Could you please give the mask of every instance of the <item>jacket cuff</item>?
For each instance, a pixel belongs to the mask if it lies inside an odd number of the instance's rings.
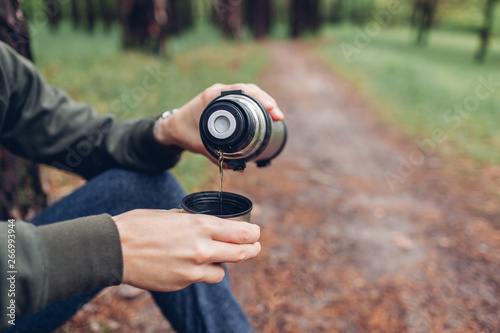
[[[78,294],[107,286],[120,284],[123,276],[123,263],[120,239],[116,225],[110,215],[102,214],[42,226],[37,228],[43,243],[48,263],[48,288],[47,297],[49,303]]]
[[[140,131],[140,135],[137,136],[138,140],[134,143],[138,150],[144,152],[143,157],[151,163],[163,170],[173,167],[179,160],[183,149],[177,146],[166,146],[158,142],[154,136],[154,127],[156,122],[159,118],[159,116],[155,116],[147,119],[142,125]]]
[[[15,315],[19,317],[27,316],[41,310],[47,303],[47,279],[46,258],[37,229],[33,224],[20,221],[15,221],[13,224],[2,221],[0,224],[0,245],[2,246],[0,264],[1,269],[0,276],[1,280],[0,285],[0,303],[2,310],[2,318],[0,318],[0,330],[6,326],[9,315],[6,316],[4,311],[7,307],[7,314],[11,313],[7,306],[12,306],[12,300],[14,300],[15,306]],[[6,244],[11,244],[10,248]]]

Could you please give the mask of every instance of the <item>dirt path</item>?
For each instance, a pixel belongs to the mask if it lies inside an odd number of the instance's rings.
[[[282,332],[500,332],[500,221],[497,202],[482,192],[481,179],[500,179],[498,167],[479,178],[468,173],[443,177],[446,164],[437,157],[428,158],[422,166],[406,172],[406,176],[392,191],[384,177],[387,172],[397,173],[400,166],[399,156],[408,159],[416,145],[402,142],[387,133],[387,129],[373,121],[374,105],[320,60],[310,54],[306,44],[287,42],[268,44],[273,60],[259,83],[277,99],[287,115],[289,141],[284,152],[269,168],[261,169],[250,166],[244,174],[225,172],[225,189],[246,195],[254,201],[253,222],[261,224],[263,252],[257,259],[247,263],[229,266],[235,291],[257,332],[271,333]],[[89,328],[99,332],[99,322],[109,331],[132,332],[171,331],[145,291],[131,302],[116,297],[117,288],[108,288],[97,300],[84,307],[68,326],[77,331]]]
[[[437,157],[430,158],[392,191],[383,175],[387,172],[397,173],[400,166],[399,156],[408,157],[416,145],[393,145],[383,129],[366,117],[375,110],[371,104],[323,63],[310,55],[303,44],[284,43],[270,45],[272,61],[261,82],[262,87],[277,99],[287,114],[290,133],[287,147],[283,154],[267,169],[250,168],[243,176],[233,175],[227,188],[248,195],[256,204],[252,220],[261,225],[264,253],[251,263],[230,266],[235,290],[258,332],[500,332],[500,231],[491,226],[498,221],[498,216],[479,216],[475,211],[463,208],[460,188],[440,175],[441,163]]]

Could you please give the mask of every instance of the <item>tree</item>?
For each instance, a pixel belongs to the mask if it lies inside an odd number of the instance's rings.
[[[241,1],[229,0],[218,0],[214,2],[214,17],[217,23],[221,26],[224,36],[230,38],[237,39],[241,39],[243,31],[242,26],[242,5]]]
[[[272,10],[271,1],[267,0],[247,0],[245,3],[245,8],[246,20],[252,31],[255,39],[263,38],[269,33],[271,25],[271,18]]]
[[[423,45],[427,44],[429,32],[434,23],[435,14],[437,9],[438,0],[415,0],[411,19],[413,25],[418,27],[416,42],[417,45]]]
[[[192,4],[192,2],[188,0],[170,0],[167,9],[167,15],[168,19],[167,26],[167,32],[172,35],[177,35],[192,27],[194,22]]]
[[[194,24],[193,5],[191,0],[175,0],[177,4],[175,12],[172,7],[172,12],[171,16],[177,18],[179,28],[177,33],[181,33],[190,28],[193,27]]]
[[[99,3],[99,13],[104,25],[104,30],[109,31],[112,23],[115,18],[114,13],[115,12],[111,6],[109,1],[107,0],[101,0],[97,3]]]
[[[71,0],[71,16],[74,29],[80,25],[80,17],[78,5],[78,0]]]
[[[337,24],[341,22],[344,18],[343,14],[344,6],[344,0],[336,0],[331,8],[330,18],[330,22],[334,24]]]
[[[371,18],[370,12],[375,8],[374,0],[358,0],[358,1],[350,3],[349,19],[353,23],[357,25],[362,25],[369,21]]]
[[[479,29],[480,45],[478,50],[475,56],[475,61],[481,63],[485,61],[486,54],[490,39],[493,24],[493,20],[494,8],[497,1],[495,0],[486,0],[485,8],[484,13],[484,20],[483,27]]]
[[[50,28],[54,30],[57,29],[62,18],[61,6],[59,2],[58,1],[50,0],[46,0],[44,1],[45,5],[45,10],[49,24]]]
[[[42,190],[39,173],[39,167],[34,163],[21,158],[14,155],[0,146],[0,220],[5,220],[11,218],[26,220],[32,218],[34,214],[46,206],[46,197]],[[22,55],[29,59],[32,59],[32,54],[30,50],[29,35],[26,22],[21,11],[18,0],[0,0],[0,39],[9,45]]]
[[[95,27],[95,18],[94,9],[93,5],[92,0],[85,0],[86,7],[87,27],[87,28],[89,32],[93,32]]]
[[[161,53],[165,53],[165,43],[169,33],[168,29],[170,1],[166,0],[121,0],[120,20],[123,26],[124,40],[124,46],[127,48],[139,48],[146,51]]]
[[[291,0],[291,6],[290,21],[292,37],[296,38],[302,35],[308,31],[312,32],[316,32],[320,26],[319,7],[319,0]]]
[[[319,0],[310,0],[308,1],[307,12],[307,27],[309,31],[316,32],[318,31],[321,25],[321,21],[319,13]]]

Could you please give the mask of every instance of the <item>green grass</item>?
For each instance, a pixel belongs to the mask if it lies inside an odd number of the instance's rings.
[[[74,31],[68,24],[64,24],[55,34],[43,29],[36,31],[32,39],[35,63],[48,82],[67,91],[73,99],[91,104],[102,114],[111,112],[119,119],[140,117],[158,114],[165,110],[181,106],[207,87],[217,82],[223,83],[246,82],[255,81],[259,73],[267,62],[267,55],[260,46],[249,43],[231,43],[223,41],[215,30],[206,28],[190,32],[186,36],[173,39],[169,45],[169,56],[163,57],[130,50],[122,51],[120,30],[116,28],[107,34],[99,30],[90,35],[82,31]],[[174,171],[188,192],[202,185],[216,168],[208,165],[205,158],[191,154],[186,154]],[[153,87],[149,72],[153,69],[160,72],[159,83]]]
[[[453,110],[454,104],[462,104],[468,96],[474,96],[479,77],[487,78],[492,74],[495,82],[500,82],[500,39],[493,39],[485,64],[476,64],[472,60],[479,39],[474,35],[454,32],[432,31],[428,47],[420,48],[412,44],[410,30],[403,28],[384,28],[379,35],[372,38],[368,46],[359,49],[361,53],[352,55],[351,62],[347,61],[340,47],[342,42],[354,45],[355,28],[347,26],[326,29],[321,48],[322,54],[337,68],[353,79],[360,87],[376,98],[383,107],[383,117],[387,117],[401,126],[410,137],[421,139],[431,138],[433,129],[440,128],[444,130],[453,146],[465,149],[468,155],[479,161],[486,163],[500,163],[500,133],[497,128],[500,120],[500,87],[496,87],[491,97],[481,101],[478,108],[466,117],[459,117],[461,123],[444,119],[444,115],[457,116]]]

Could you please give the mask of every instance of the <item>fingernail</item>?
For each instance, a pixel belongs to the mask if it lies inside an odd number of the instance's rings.
[[[273,108],[275,106],[273,102],[269,99],[265,99],[264,101],[263,99],[263,103],[264,103],[266,108]]]
[[[275,115],[280,119],[278,120],[282,120],[284,119],[284,115],[282,111],[277,107],[275,108],[274,109]]]

